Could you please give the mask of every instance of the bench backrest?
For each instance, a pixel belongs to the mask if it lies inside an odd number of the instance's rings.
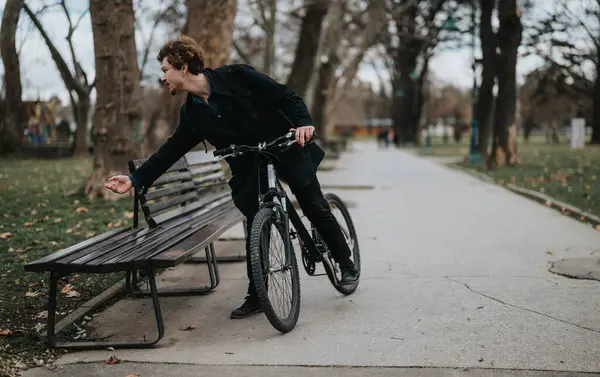
[[[227,184],[227,178],[223,164],[210,153],[200,151],[188,153],[175,163],[152,184],[145,193],[138,193],[139,200],[145,219],[150,227],[155,227],[208,205],[229,195],[229,188]],[[144,163],[146,159],[129,161],[130,173],[136,169]]]

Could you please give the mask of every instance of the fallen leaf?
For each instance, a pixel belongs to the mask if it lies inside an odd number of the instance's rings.
[[[546,254],[551,255],[553,255],[553,252],[551,250],[547,250],[546,253]]]
[[[39,244],[42,242],[38,240],[34,240],[30,242],[33,244]]]
[[[12,331],[8,329],[0,329],[0,336],[8,336],[12,334]]]
[[[26,222],[22,225],[26,226],[30,226],[34,224],[31,222]]]
[[[62,221],[62,219],[60,218],[56,218],[52,221],[55,223],[58,223]]]
[[[31,212],[31,215],[36,215],[37,214],[37,210],[35,209],[34,208]]]
[[[546,206],[552,206],[552,202],[549,200],[548,199],[545,203]]]
[[[111,351],[115,351],[116,350],[112,347],[108,347],[107,350]]]
[[[116,364],[120,362],[120,360],[114,356],[111,356],[109,359],[104,361],[107,364],[111,365]]]
[[[12,234],[11,232],[3,232],[5,233],[0,233],[0,239],[5,239],[13,235]]]
[[[47,203],[43,202],[40,202],[38,205],[38,206],[45,207],[47,206]]]
[[[124,215],[125,217],[129,219],[132,219],[134,216],[134,212],[126,211],[125,210]]]
[[[190,325],[184,328],[180,328],[181,331],[190,331],[195,329],[197,327],[194,325]]]
[[[65,294],[69,292],[73,289],[73,286],[71,284],[67,284],[61,289],[61,293]]]
[[[95,232],[88,232],[85,234],[87,235],[85,236],[89,238],[94,236],[95,234]]]
[[[38,312],[37,318],[43,319],[47,319],[48,317],[48,311],[43,311],[39,313]]]
[[[66,230],[65,233],[70,234],[73,232],[73,229],[70,228]]]
[[[73,205],[75,205],[75,206],[80,204],[80,201],[78,200],[74,200]]]
[[[40,292],[35,292],[29,291],[24,295],[27,297],[33,297],[31,298],[38,297],[40,294]]]
[[[74,290],[71,291],[66,294],[67,297],[72,298],[80,297],[81,295],[80,293]]]
[[[600,231],[600,224],[599,224],[595,226],[595,229],[599,231]]]
[[[135,374],[130,374],[125,377],[138,377],[141,375]]]
[[[85,207],[80,207],[76,209],[76,213],[87,213],[88,211],[89,210]]]

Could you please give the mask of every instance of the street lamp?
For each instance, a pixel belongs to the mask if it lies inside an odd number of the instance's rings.
[[[471,27],[472,41],[471,45],[472,55],[472,70],[473,76],[472,99],[472,114],[470,138],[470,148],[467,161],[471,163],[477,163],[481,162],[481,156],[479,152],[478,124],[476,116],[476,110],[478,94],[477,89],[476,62],[475,52],[476,32],[476,0],[471,0]]]

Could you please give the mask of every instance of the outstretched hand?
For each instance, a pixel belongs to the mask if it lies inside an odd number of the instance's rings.
[[[105,187],[118,194],[123,194],[129,191],[133,186],[131,181],[129,177],[125,175],[118,175],[109,178],[107,183],[105,183]]]
[[[315,127],[311,125],[307,126],[301,126],[296,129],[292,128],[288,131],[295,131],[296,142],[302,146],[304,146],[306,141],[311,140],[309,139],[313,136],[315,129]]]

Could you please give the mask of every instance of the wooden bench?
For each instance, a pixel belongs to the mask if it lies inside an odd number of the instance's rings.
[[[164,336],[164,328],[158,296],[202,294],[212,291],[219,283],[219,274],[213,243],[222,233],[243,220],[243,216],[233,204],[224,169],[220,162],[209,153],[201,152],[188,152],[144,192],[135,192],[133,226],[114,229],[25,265],[25,270],[39,273],[50,272],[48,311],[47,342],[52,347],[86,349],[150,347]],[[125,292],[138,296],[151,296],[158,329],[157,339],[134,342],[87,341],[65,342],[55,342],[55,328],[58,279],[72,273],[101,273],[125,272],[126,279]],[[174,267],[189,260],[204,248],[211,285],[199,288],[164,291],[158,292],[155,279],[155,269]],[[138,285],[138,271],[142,272],[148,281],[149,291],[142,291]],[[147,223],[147,227],[139,227],[138,215],[140,208]],[[145,160],[129,161],[130,172],[140,166]]]

